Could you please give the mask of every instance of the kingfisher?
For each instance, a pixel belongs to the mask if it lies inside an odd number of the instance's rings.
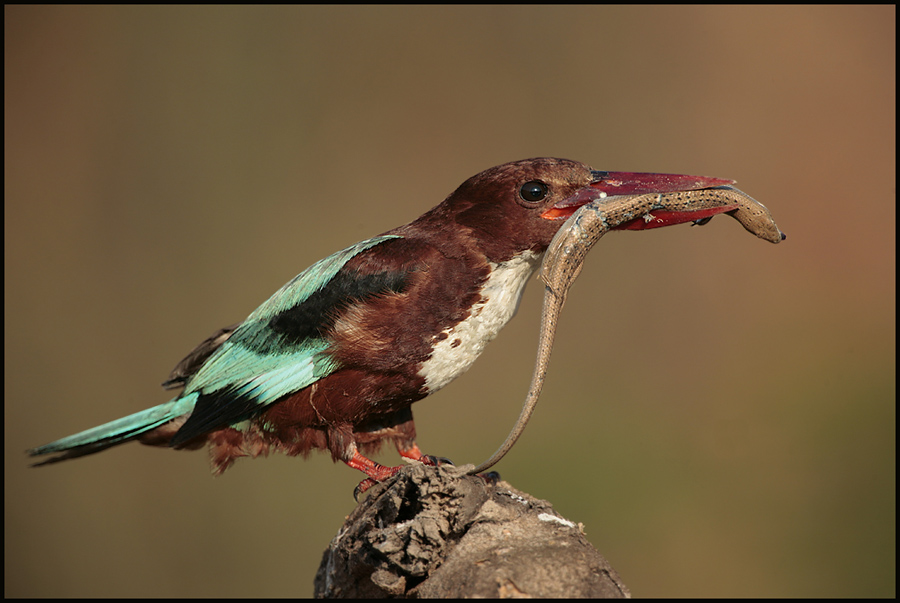
[[[468,179],[438,205],[414,221],[348,247],[317,262],[288,282],[240,323],[218,330],[178,363],[162,386],[181,390],[171,401],[27,451],[32,456],[51,455],[37,466],[84,456],[134,440],[149,445],[183,449],[209,448],[212,473],[219,475],[241,457],[255,457],[277,451],[296,457],[319,449],[366,475],[358,492],[395,474],[401,468],[382,465],[366,457],[386,441],[392,441],[402,457],[434,465],[440,460],[420,452],[410,405],[440,389],[465,372],[515,314],[526,285],[559,227],[583,204],[612,195],[675,192],[732,184],[731,180],[683,175],[597,171],[580,162],[555,158],[533,158],[492,167]],[[664,225],[698,220],[680,215]]]

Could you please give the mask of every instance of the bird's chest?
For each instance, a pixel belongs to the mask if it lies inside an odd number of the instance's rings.
[[[466,318],[454,325],[444,329],[433,338],[431,355],[420,367],[418,374],[425,379],[425,389],[430,393],[440,389],[468,369],[481,353],[488,342],[495,338],[504,325],[515,315],[523,292],[528,280],[538,267],[542,254],[528,251],[500,264],[493,265],[491,272],[482,289],[482,299],[474,304]]]

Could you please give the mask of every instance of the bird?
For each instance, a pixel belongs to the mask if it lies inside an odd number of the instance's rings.
[[[52,455],[35,464],[43,465],[92,454],[128,442],[179,449],[208,448],[213,475],[221,474],[240,457],[256,457],[276,451],[295,457],[318,449],[366,475],[358,492],[392,476],[401,468],[382,465],[367,457],[385,442],[393,442],[402,457],[427,464],[440,464],[441,458],[423,454],[417,444],[411,405],[440,389],[465,372],[516,313],[524,289],[561,224],[582,205],[606,196],[691,190],[729,184],[731,180],[671,174],[599,171],[577,161],[542,156],[494,166],[466,180],[438,205],[411,222],[345,248],[313,264],[283,286],[241,322],[218,330],[178,363],[162,386],[182,390],[168,402],[27,451],[30,456]]]

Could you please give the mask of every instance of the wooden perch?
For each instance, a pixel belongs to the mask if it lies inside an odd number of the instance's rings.
[[[577,598],[586,597],[623,598],[631,595],[614,570],[586,539],[581,526],[558,516],[549,503],[520,492],[502,481],[493,486],[480,477],[464,475],[471,467],[413,465],[400,471],[396,477],[372,488],[365,499],[353,511],[327,549],[315,578],[316,598],[414,597],[419,598],[506,597]]]

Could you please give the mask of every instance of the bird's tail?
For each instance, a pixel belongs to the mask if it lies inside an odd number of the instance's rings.
[[[63,453],[34,464],[36,466],[48,464],[92,454],[132,440],[180,416],[190,413],[193,409],[198,395],[194,393],[187,396],[176,398],[166,403],[84,431],[27,451],[30,456],[37,456],[56,453]]]

